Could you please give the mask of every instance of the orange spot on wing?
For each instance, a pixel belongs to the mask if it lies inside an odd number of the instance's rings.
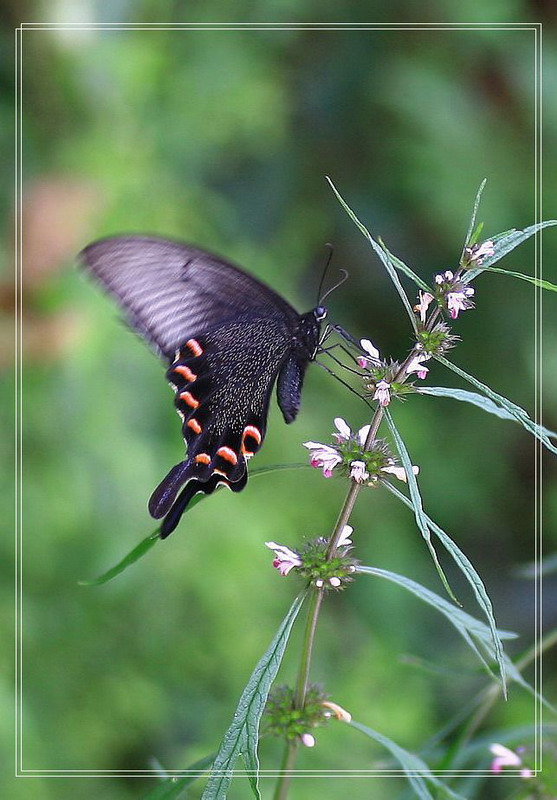
[[[192,382],[197,379],[197,375],[188,367],[183,365],[179,365],[172,370],[177,373],[186,379],[187,381]]]
[[[200,402],[194,398],[192,394],[188,391],[182,393],[180,393],[179,398],[187,405],[194,409],[198,408]]]
[[[196,456],[195,457],[195,462],[197,463],[208,464],[211,462],[211,458],[208,454],[204,453],[201,453]]]
[[[187,423],[187,426],[197,434],[200,434],[202,431],[202,427],[199,423],[195,418],[191,418]]]
[[[245,427],[243,434],[244,440],[246,436],[250,436],[255,440],[258,445],[261,444],[262,438],[261,433],[257,427],[250,425]]]
[[[203,353],[203,349],[197,340],[191,339],[185,343],[185,347],[188,348],[194,357],[198,357]]]
[[[236,453],[230,447],[223,446],[218,449],[216,454],[233,465],[236,465],[238,460]]]

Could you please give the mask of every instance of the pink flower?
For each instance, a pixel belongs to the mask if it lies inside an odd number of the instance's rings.
[[[500,773],[504,767],[521,767],[523,761],[516,752],[498,743],[495,743],[490,746],[490,751],[495,757],[492,762],[490,768],[493,773]],[[529,778],[533,776],[532,770],[523,767],[520,772],[521,777],[525,778]]]
[[[457,291],[447,292],[446,297],[447,307],[452,319],[456,319],[461,311],[465,311],[475,306],[472,301],[468,299],[473,296],[475,292],[472,287],[465,286],[461,290]]]
[[[357,362],[360,367],[365,368],[371,363],[377,365],[380,363],[380,354],[378,349],[374,346],[370,340],[361,338],[360,343],[361,348],[369,355],[358,357]]]
[[[406,370],[407,374],[417,373],[418,377],[421,379],[425,379],[429,370],[429,369],[422,364],[423,361],[429,360],[430,356],[424,353],[420,353],[412,358]]]
[[[333,433],[332,435],[335,440],[339,443],[345,442],[349,440],[351,435],[351,429],[343,418],[338,417],[334,419],[334,423],[337,429],[338,433]]]
[[[493,240],[487,240],[481,244],[477,244],[469,248],[466,248],[466,253],[470,266],[481,266],[484,260],[494,255],[495,249]]]
[[[350,477],[358,483],[365,483],[369,478],[369,474],[366,469],[366,464],[362,461],[355,460],[351,462],[350,467]]]
[[[342,532],[337,544],[338,548],[352,545],[351,536],[353,532],[353,528],[349,525],[345,525]]]
[[[323,469],[323,475],[327,478],[331,477],[334,469],[338,464],[342,462],[342,458],[336,449],[331,446],[311,441],[303,443],[303,446],[310,450],[310,463],[312,467]]]
[[[406,470],[402,467],[398,467],[393,465],[381,468],[381,472],[394,475],[398,479],[404,482],[407,482],[407,475]],[[419,467],[415,466],[412,466],[412,473],[416,476],[419,472]]]
[[[315,746],[315,738],[309,733],[304,733],[300,736],[303,745],[310,748]]]
[[[383,380],[382,380],[377,383],[375,388],[375,392],[373,396],[373,400],[377,400],[382,407],[386,407],[390,402],[390,384]]]
[[[446,283],[452,282],[454,278],[454,274],[449,270],[441,274],[437,274],[435,277],[435,283],[439,285]]]
[[[298,553],[285,546],[276,543],[276,542],[271,541],[264,544],[269,548],[274,551],[275,557],[273,561],[273,567],[277,568],[282,576],[286,576],[293,568],[301,566],[302,561]]]
[[[418,313],[420,317],[420,321],[424,324],[426,319],[427,310],[430,304],[434,300],[434,296],[428,292],[423,292],[419,289],[418,295],[419,299],[419,303],[414,307],[414,311]]]

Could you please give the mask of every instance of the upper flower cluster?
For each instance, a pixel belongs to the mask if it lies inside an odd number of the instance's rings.
[[[456,274],[449,270],[435,275],[434,280],[434,287],[432,292],[419,290],[418,295],[418,303],[414,306],[414,310],[419,316],[421,324],[425,326],[429,306],[436,299],[438,306],[447,310],[452,319],[456,319],[460,313],[473,308],[474,304],[471,298],[475,295],[475,290],[462,278],[463,270],[481,266],[486,259],[491,257],[495,251],[494,243],[491,239],[465,248],[463,258],[461,262],[461,267]]]
[[[449,270],[441,274],[435,276],[438,297],[444,302],[449,313],[452,319],[456,319],[459,313],[474,307],[474,303],[470,298],[475,294],[475,290],[459,279]]]

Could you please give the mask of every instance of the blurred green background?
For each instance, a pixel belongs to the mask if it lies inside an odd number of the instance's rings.
[[[323,176],[328,175],[366,225],[425,279],[457,262],[477,186],[489,178],[480,214],[486,235],[535,222],[535,32],[509,27],[402,29],[382,30],[26,30],[23,34],[23,452],[23,767],[28,770],[149,770],[155,757],[167,769],[182,769],[217,748],[248,675],[269,642],[296,590],[296,578],[280,579],[263,544],[270,539],[295,546],[306,538],[330,532],[346,489],[340,480],[325,482],[317,471],[279,473],[254,479],[240,496],[222,492],[191,511],[173,536],[112,583],[97,589],[77,585],[107,569],[154,528],[145,505],[154,486],[183,453],[179,424],[161,365],[119,321],[116,309],[75,267],[75,253],[95,237],[124,232],[148,232],[177,237],[225,255],[268,282],[302,312],[314,305],[328,241],[335,246],[334,267],[349,269],[351,279],[328,300],[331,318],[359,336],[371,338],[385,356],[401,358],[411,344],[409,327],[394,291],[369,247],[335,200]],[[457,541],[483,575],[500,625],[521,635],[509,651],[516,656],[534,643],[535,584],[516,570],[534,558],[536,460],[532,442],[520,428],[454,402],[423,397],[392,408],[419,474],[426,509]],[[475,659],[444,621],[396,587],[360,577],[351,590],[328,599],[319,626],[312,677],[356,718],[416,752],[487,682]],[[544,217],[556,217],[555,5],[547,1],[425,2],[417,9],[396,0],[365,11],[355,2],[235,3],[90,2],[8,3],[3,32],[1,134],[6,152],[12,147],[13,28],[22,21],[129,22],[281,21],[471,21],[545,23]],[[492,274],[477,281],[477,307],[453,326],[463,340],[452,360],[534,414],[536,387],[534,291],[530,285]],[[401,572],[443,593],[411,515],[383,491],[361,493],[353,519],[357,557],[368,564]],[[287,428],[273,406],[266,444],[253,466],[306,460],[301,441],[328,439],[337,414],[356,428],[368,422],[366,407],[318,368],[309,368],[299,421]],[[3,798],[141,798],[154,784],[153,778],[15,779],[7,765]],[[387,754],[357,732],[332,723],[299,758],[299,769],[373,769],[389,764]],[[465,768],[487,768],[491,740],[531,746],[535,709],[531,696],[513,686],[508,703],[498,703],[479,732],[484,742]],[[7,271],[3,286],[3,430],[12,431],[13,398],[11,280],[13,197],[2,196]],[[403,779],[296,781],[292,798],[335,797],[341,788],[355,798],[391,798],[405,791]],[[544,362],[547,427],[557,428],[553,297],[546,298]],[[1,735],[6,751],[13,747],[12,649],[4,649]],[[556,471],[548,459],[543,478],[546,553],[555,550]],[[7,536],[3,549],[2,626],[8,638],[13,623],[12,540]],[[469,797],[508,797],[519,781],[468,780],[454,784]],[[503,264],[533,274],[534,245],[528,242]],[[557,581],[547,576],[544,629],[555,628]],[[544,237],[546,277],[555,281],[556,234],[550,229]],[[6,436],[3,453],[5,496],[13,481],[12,438]],[[297,669],[298,631],[279,677],[291,682]],[[468,612],[477,614],[468,592],[445,559],[448,572]],[[278,767],[278,746],[262,743],[262,768]],[[457,385],[439,366],[431,366],[429,385]],[[554,656],[546,659],[546,696],[555,699]],[[249,797],[247,781],[237,779],[230,797]],[[5,187],[13,181],[8,158],[0,166]],[[424,755],[439,767],[441,751]]]

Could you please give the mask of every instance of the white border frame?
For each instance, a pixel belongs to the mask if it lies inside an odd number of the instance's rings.
[[[481,22],[459,23],[232,23],[118,23],[24,22],[15,29],[15,275],[16,288],[15,309],[15,383],[16,387],[15,464],[15,552],[15,777],[53,778],[136,777],[161,777],[158,770],[46,770],[26,769],[23,765],[23,713],[22,690],[23,664],[22,642],[23,636],[23,598],[22,467],[23,463],[22,444],[22,269],[23,210],[22,201],[23,160],[22,155],[23,127],[22,111],[23,95],[23,33],[28,30],[122,30],[126,31],[145,30],[347,30],[517,30],[532,31],[534,35],[535,74],[534,78],[535,106],[534,132],[535,140],[534,176],[535,184],[535,223],[542,221],[542,66],[542,23],[489,23]],[[543,356],[542,317],[542,289],[535,288],[535,422],[542,425],[542,403],[541,368]],[[341,778],[405,777],[405,772],[401,770],[293,770],[286,773],[298,778]],[[541,489],[542,447],[535,439],[535,556],[537,564],[542,550],[542,502]],[[541,728],[543,719],[541,699],[535,699],[535,776],[542,771]],[[538,645],[542,636],[542,580],[539,571],[535,583],[535,637]],[[453,777],[472,775],[480,777],[494,777],[490,770],[430,770],[434,776]],[[535,265],[536,277],[542,278],[542,253],[540,236],[535,236]],[[542,659],[538,656],[535,663],[534,689],[540,694],[542,685]],[[168,777],[206,775],[208,771],[167,770]],[[260,770],[259,778],[275,778],[285,773],[280,770]],[[520,770],[507,770],[499,777],[520,777]],[[248,775],[245,770],[234,770],[234,777]]]

